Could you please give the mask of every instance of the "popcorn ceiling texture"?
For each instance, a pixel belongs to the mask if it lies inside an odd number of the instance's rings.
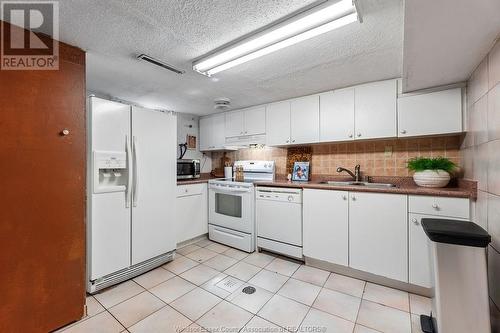
[[[357,164],[361,165],[362,174],[370,176],[411,176],[405,166],[409,158],[420,156],[433,157],[443,156],[448,158],[460,166],[460,152],[461,136],[456,136],[445,137],[410,139],[402,139],[339,143],[312,145],[311,175],[335,175],[337,167],[341,166],[351,169]],[[276,174],[281,175],[286,175],[287,152],[288,148],[267,147],[260,149],[242,149],[238,151],[228,153],[228,157],[233,161],[238,160],[274,160],[276,164]],[[222,153],[212,153],[212,158],[215,167],[221,167],[217,164]],[[388,146],[393,152],[386,157],[385,151]]]
[[[263,27],[311,4],[322,2],[315,0],[232,0],[220,1],[198,0],[140,0],[136,1],[110,0],[60,0],[60,36],[62,41],[75,45],[87,51],[87,89],[96,94],[115,97],[147,106],[200,115],[214,113],[213,99],[223,97],[230,97],[233,109],[272,102],[367,82],[400,77],[402,71],[403,27],[403,0],[359,0],[363,11],[363,23],[351,24],[219,73],[212,80],[191,70],[193,60],[225,44]],[[185,70],[185,75],[177,75],[136,59],[134,55],[143,52]]]

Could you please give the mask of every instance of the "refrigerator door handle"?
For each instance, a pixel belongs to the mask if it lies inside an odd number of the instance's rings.
[[[138,161],[137,163],[138,158],[137,143],[137,139],[134,135],[133,138],[133,161],[134,161],[133,165],[133,169],[134,179],[133,188],[132,203],[133,207],[137,207],[138,195],[138,188],[139,184],[138,179]]]
[[[132,190],[131,185],[132,187],[132,174],[131,169],[132,162],[131,164],[132,159],[131,152],[130,139],[128,135],[125,136],[126,142],[126,159],[127,163],[128,175],[126,190],[126,202],[125,204],[126,208],[130,208]]]

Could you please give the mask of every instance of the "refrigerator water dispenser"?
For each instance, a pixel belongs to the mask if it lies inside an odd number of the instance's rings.
[[[94,186],[93,193],[104,193],[125,191],[128,184],[128,180],[127,157],[125,152],[103,151],[94,151],[93,158]]]

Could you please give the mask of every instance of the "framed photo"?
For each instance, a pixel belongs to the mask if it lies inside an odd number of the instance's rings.
[[[186,139],[187,145],[187,149],[194,150],[196,149],[196,140],[197,140],[196,136],[188,134]]]
[[[308,181],[309,179],[309,170],[310,172],[309,162],[294,162],[294,165],[292,175],[292,180],[295,181]]]

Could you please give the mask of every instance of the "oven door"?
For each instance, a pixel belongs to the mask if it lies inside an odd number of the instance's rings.
[[[211,184],[209,191],[209,223],[238,231],[249,233],[254,233],[253,208],[253,188],[237,187],[233,187],[229,185],[221,185]]]

